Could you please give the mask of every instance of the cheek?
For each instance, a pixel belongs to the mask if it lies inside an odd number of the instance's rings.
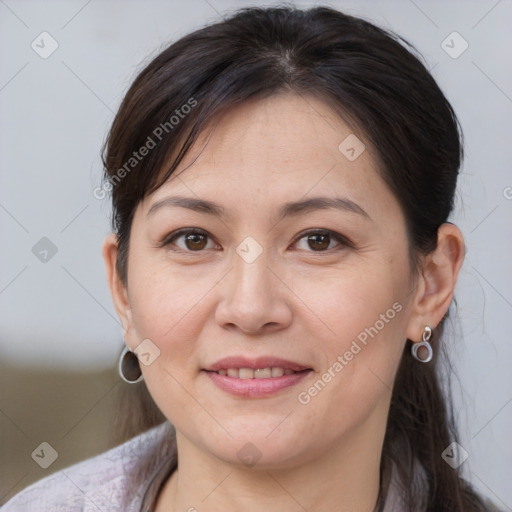
[[[314,396],[318,409],[325,409],[328,403],[331,411],[350,409],[354,420],[358,415],[363,417],[383,395],[388,395],[392,389],[394,377],[404,345],[408,314],[408,306],[403,299],[407,296],[407,277],[399,273],[387,264],[365,266],[365,272],[340,272],[336,279],[313,279],[309,276],[300,280],[296,279],[294,285],[298,296],[307,297],[306,306],[315,313],[307,329],[317,334],[312,339],[316,340],[315,352],[323,354],[317,388],[305,392]]]
[[[134,264],[132,273],[129,277],[130,281],[130,299],[135,329],[140,340],[148,338],[154,342],[168,361],[172,361],[173,366],[184,367],[180,363],[191,361],[191,355],[197,348],[197,341],[204,326],[208,297],[219,279],[215,272],[203,272],[187,269],[173,270],[170,265],[161,259],[157,261],[146,261],[142,264]]]
[[[191,272],[170,274],[163,266],[160,270],[151,272],[143,271],[133,276],[132,295],[133,318],[138,338],[142,340],[148,338],[160,349],[160,356],[149,366],[141,366],[145,382],[152,397],[165,416],[179,429],[188,430],[191,422],[195,423],[201,414],[190,394],[194,392],[191,386],[191,376],[195,374],[197,364],[198,344],[208,311],[208,294],[218,279],[208,277],[200,278]]]
[[[375,335],[385,337],[404,324],[396,321],[403,317],[404,299],[406,295],[407,285],[405,277],[397,273],[389,264],[372,261],[355,269],[336,269],[329,273],[323,271],[295,276],[291,287],[304,304],[314,315],[323,328],[317,332],[322,336],[322,345],[338,350],[343,348],[343,344],[359,337],[362,342],[369,330]]]

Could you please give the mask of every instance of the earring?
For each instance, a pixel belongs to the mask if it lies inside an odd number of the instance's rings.
[[[139,382],[144,379],[140,367],[138,359],[135,353],[125,346],[121,354],[118,365],[118,371],[121,378],[127,383],[132,384]]]
[[[424,329],[422,337],[422,342],[413,342],[411,349],[412,354],[415,359],[423,363],[427,363],[431,361],[433,357],[433,350],[431,345],[429,341],[432,335],[432,331],[431,327],[427,325]]]

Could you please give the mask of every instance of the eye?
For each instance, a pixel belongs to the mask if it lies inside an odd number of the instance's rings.
[[[329,252],[333,249],[340,250],[346,247],[353,247],[350,241],[342,235],[328,230],[310,230],[298,238],[294,245],[297,249],[316,252]],[[174,245],[179,250],[186,252],[200,252],[206,249],[218,249],[221,247],[213,241],[208,233],[197,228],[185,228],[172,233],[162,241],[161,246],[168,246]]]
[[[314,230],[302,235],[295,244],[296,248],[304,250],[311,250],[315,252],[327,252],[336,247],[340,250],[345,247],[351,247],[352,245],[349,240],[343,236],[333,232],[325,230]]]
[[[180,250],[190,252],[199,252],[205,249],[220,247],[212,241],[207,233],[198,229],[186,228],[188,229],[182,229],[169,235],[162,243],[163,246],[176,245]]]

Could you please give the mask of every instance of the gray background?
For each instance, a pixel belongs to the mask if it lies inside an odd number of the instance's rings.
[[[159,1],[28,1],[0,0],[0,215],[1,237],[0,270],[0,356],[3,366],[28,374],[36,370],[99,371],[113,366],[122,345],[121,329],[109,297],[101,254],[101,242],[109,230],[109,201],[96,200],[92,192],[100,183],[101,166],[99,150],[124,92],[138,71],[165,44],[237,7],[251,5],[255,2],[214,0]],[[512,240],[512,190],[510,121],[512,113],[512,69],[510,65],[512,1],[431,1],[409,0],[358,2],[354,0],[322,3],[366,18],[401,34],[418,48],[458,114],[465,134],[466,158],[459,185],[456,212],[451,219],[462,229],[468,250],[456,292],[457,304],[447,337],[460,387],[456,391],[463,447],[470,455],[463,467],[474,484],[506,510],[512,510],[511,465],[512,376],[512,274],[510,267]],[[26,432],[30,430],[6,401],[0,402],[0,424]],[[58,251],[42,262],[31,250],[42,237],[50,239]],[[57,50],[45,60],[30,46],[33,41],[48,50],[51,42],[44,30],[59,44]],[[456,30],[469,45],[465,52],[453,59],[465,42],[451,35]],[[19,391],[17,404],[28,404],[27,391]],[[307,7],[314,3],[294,2]]]

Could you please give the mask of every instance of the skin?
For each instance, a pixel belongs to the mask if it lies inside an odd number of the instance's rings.
[[[435,328],[449,307],[465,250],[461,232],[451,224],[440,226],[437,250],[421,259],[421,272],[411,272],[404,216],[398,203],[378,173],[378,159],[363,134],[356,133],[367,148],[355,161],[349,161],[337,147],[354,130],[318,98],[286,94],[243,104],[217,120],[214,130],[203,134],[172,178],[138,205],[134,216],[129,249],[127,287],[119,278],[115,266],[117,247],[115,235],[106,238],[103,252],[114,303],[124,327],[126,344],[133,350],[146,338],[160,349],[160,356],[149,366],[141,365],[144,379],[155,402],[177,429],[179,468],[167,482],[158,500],[157,511],[217,510],[230,511],[373,511],[379,490],[379,466],[392,385],[406,340],[420,341],[425,324]],[[299,384],[264,398],[236,398],[217,388],[200,369],[228,355],[272,355],[303,364],[313,369]],[[366,328],[371,326],[397,302],[402,308],[307,405],[298,402],[298,393],[308,390]],[[277,211],[285,203],[319,196],[349,198],[368,215],[335,209],[317,209],[278,220]],[[210,200],[224,207],[225,218],[174,206],[160,208],[148,215],[151,206],[164,198],[177,195]],[[165,247],[159,242],[178,228],[197,227],[210,234],[200,246],[188,244],[183,236]],[[264,250],[254,262],[248,264],[235,250],[250,235]],[[254,467],[246,467],[236,455],[247,442],[251,442],[262,456]],[[333,237],[310,242],[304,231],[318,228],[341,234],[352,242],[347,245]]]

